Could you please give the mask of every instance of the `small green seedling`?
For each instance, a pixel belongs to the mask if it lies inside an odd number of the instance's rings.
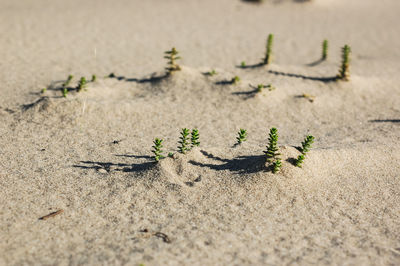
[[[180,135],[181,133],[180,141],[178,143],[181,145],[178,148],[179,152],[183,153],[184,155],[187,152],[189,147],[188,148],[189,143],[188,141],[189,129],[185,128],[182,128]]]
[[[169,158],[173,157],[174,153],[173,152],[169,152],[168,155],[168,157],[171,157]]]
[[[351,49],[349,45],[345,45],[342,49],[342,62],[341,67],[338,74],[337,78],[342,80],[347,81],[350,79],[350,57]]]
[[[73,78],[73,75],[69,75],[67,79],[62,85],[62,87],[67,87],[71,82]]]
[[[234,84],[238,84],[240,81],[240,77],[236,76],[235,76],[231,79],[231,83]]]
[[[210,76],[213,76],[217,74],[218,74],[215,69],[210,70],[212,71],[210,71],[206,73]]]
[[[273,59],[272,48],[274,39],[274,35],[273,34],[269,34],[267,41],[266,47],[266,51],[265,56],[263,60],[263,64],[266,65],[271,64]]]
[[[61,89],[63,97],[66,97],[68,93],[68,86],[71,82],[73,78],[73,75],[69,75],[66,81],[62,84],[62,88]]]
[[[63,97],[67,97],[68,92],[68,88],[67,87],[63,87],[62,92]]]
[[[79,81],[77,88],[77,92],[79,92],[83,90],[86,86],[87,82],[85,77],[81,77],[81,79]]]
[[[311,146],[314,142],[314,137],[312,135],[308,135],[302,143],[302,153],[305,154],[310,150]]]
[[[107,76],[106,77],[110,78],[114,78],[117,76],[113,73],[111,73]]]
[[[175,61],[181,59],[181,57],[177,56],[179,52],[177,51],[175,47],[174,47],[170,50],[165,52],[166,55],[163,57],[169,60],[168,61],[166,69],[168,74],[171,74],[176,71],[181,70],[181,67]]]
[[[246,67],[246,62],[244,61],[241,62],[241,67],[244,68]]]
[[[322,60],[327,60],[328,56],[328,46],[329,48],[328,40],[325,39],[323,42],[322,47]]]
[[[247,131],[244,129],[240,129],[238,133],[237,142],[238,145],[247,140]]]
[[[92,77],[91,82],[95,82],[97,80],[97,76],[93,74]]]
[[[271,128],[270,131],[268,141],[269,139],[269,143],[267,147],[267,151],[264,151],[265,155],[266,153],[267,160],[268,162],[272,162],[276,157],[280,155],[279,153],[279,149],[277,145],[278,137],[278,133],[276,128]]]
[[[274,173],[278,172],[282,165],[280,157],[279,149],[277,145],[278,139],[278,133],[276,128],[272,128],[270,129],[269,138],[269,143],[267,147],[267,151],[264,151],[265,155],[266,153],[266,158],[267,162],[272,163],[273,169],[273,173]]]
[[[302,164],[304,160],[306,155],[311,148],[311,145],[314,141],[314,137],[310,135],[308,135],[304,140],[302,143],[301,155],[299,155],[295,163],[296,166],[298,167],[302,167]]]
[[[267,88],[269,92],[270,91],[275,90],[275,86],[274,88],[271,84],[263,85],[265,84],[258,84],[257,87],[257,92],[259,92],[259,93],[263,91],[264,88]]]
[[[47,87],[46,87],[42,89],[41,92],[43,94],[47,92]]]
[[[157,162],[164,157],[162,154],[163,151],[161,150],[163,147],[162,142],[164,141],[161,139],[156,138],[153,142],[154,145],[152,146],[153,150],[152,151],[154,154],[154,158],[156,162]]]
[[[198,129],[192,129],[191,136],[191,145],[192,147],[197,146],[201,145],[200,144],[199,137],[199,133]]]

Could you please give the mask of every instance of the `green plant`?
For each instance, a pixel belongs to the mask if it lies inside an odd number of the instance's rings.
[[[107,76],[106,77],[110,78],[114,78],[117,76],[113,73],[111,73]]]
[[[63,97],[66,97],[68,93],[68,86],[71,82],[73,78],[73,75],[69,75],[66,81],[62,84],[62,88],[61,89]]]
[[[168,155],[168,157],[173,157],[174,153],[173,152],[169,152]]]
[[[42,95],[43,94],[47,92],[47,87],[44,87],[41,91]]]
[[[96,75],[93,74],[92,77],[91,82],[95,82],[97,79]]]
[[[329,43],[328,45],[328,40],[325,39],[323,42],[322,47],[322,60],[327,60],[328,56],[328,49]]]
[[[210,70],[212,71],[210,71],[206,73],[210,76],[213,76],[217,74],[218,74],[215,69]]]
[[[267,151],[264,151],[265,155],[266,153],[267,160],[268,162],[272,162],[276,157],[280,155],[278,151],[279,151],[279,149],[277,145],[278,138],[278,134],[277,129],[273,127],[273,128],[270,129],[269,138],[268,137],[269,143],[267,147]]]
[[[156,138],[153,142],[154,145],[152,146],[153,150],[152,151],[154,154],[154,158],[157,162],[164,157],[162,154],[163,151],[161,150],[163,146],[162,144],[163,140],[161,139]]]
[[[278,139],[278,133],[276,128],[272,128],[270,129],[269,138],[269,143],[267,147],[267,151],[264,151],[265,155],[266,153],[266,158],[267,162],[272,163],[273,169],[273,173],[274,173],[278,172],[282,164],[281,161],[280,156],[279,149],[277,145]]]
[[[241,66],[242,68],[246,67],[246,62],[244,61],[241,62]]]
[[[310,135],[308,135],[304,140],[302,143],[301,154],[302,155],[299,155],[295,163],[296,166],[298,167],[302,167],[302,164],[304,160],[306,155],[310,149],[312,144],[314,143],[314,137]]]
[[[266,51],[265,56],[263,60],[263,64],[266,65],[272,63],[273,56],[272,53],[272,48],[274,39],[274,35],[269,33],[266,46]]]
[[[199,133],[198,129],[192,129],[191,136],[191,143],[192,147],[197,146],[201,145],[200,144],[199,137]]]
[[[231,79],[231,83],[234,84],[236,84],[240,82],[240,77],[236,76],[235,76]]]
[[[62,85],[62,87],[67,87],[69,85],[73,78],[73,75],[69,75],[67,79]]]
[[[86,79],[85,77],[81,77],[81,79],[80,79],[77,87],[77,91],[79,92],[85,88],[87,83]]]
[[[168,73],[168,74],[172,74],[175,71],[181,70],[180,66],[175,61],[181,59],[181,57],[177,56],[179,52],[177,51],[175,47],[174,46],[171,50],[167,51],[165,51],[166,56],[165,54],[164,58],[168,59],[168,61],[166,69]]]
[[[240,129],[238,133],[238,137],[236,138],[237,140],[237,144],[241,144],[243,142],[247,140],[247,131],[244,129]]]
[[[67,97],[68,92],[68,88],[67,87],[63,87],[62,92],[63,97]]]
[[[342,62],[341,67],[339,71],[338,78],[339,79],[343,80],[348,81],[350,77],[350,57],[351,49],[349,45],[345,45],[342,49]]]
[[[185,128],[182,128],[180,135],[181,133],[180,141],[178,143],[181,145],[178,148],[181,153],[185,154],[188,149],[188,141],[189,129]]]
[[[257,87],[257,92],[263,92],[261,91],[265,88],[268,88],[269,91],[275,90],[275,86],[274,88],[271,84],[263,85],[265,84],[258,84]]]
[[[273,167],[272,171],[273,173],[277,173],[280,169],[282,165],[281,159],[280,158],[276,158],[276,159],[273,164],[272,167]]]

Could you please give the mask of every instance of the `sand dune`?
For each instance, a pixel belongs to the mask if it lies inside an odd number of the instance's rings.
[[[5,36],[0,42],[0,202],[0,265],[110,265],[278,265],[282,264],[395,265],[400,263],[400,130],[399,45],[400,39],[397,28],[399,4],[396,0],[374,1],[265,1],[261,4],[222,0],[216,1],[48,1],[2,1],[0,28]],[[278,129],[282,168],[275,175],[263,152],[268,144],[268,133],[271,126]],[[182,155],[177,150],[181,128],[200,129],[200,145]],[[351,78],[348,82],[335,80],[341,62],[340,49],[345,44],[352,45]],[[174,46],[179,50],[181,70],[167,76],[162,52]],[[314,143],[301,169],[293,164],[305,135],[314,135]],[[259,65],[264,54],[266,37],[270,32],[275,34],[273,64]],[[156,164],[151,149],[155,138],[163,139],[165,158]],[[79,93],[75,89],[81,76],[89,79],[95,73],[98,78]],[[329,38],[329,59],[321,61],[321,41]],[[241,127],[248,131],[247,141],[235,146],[237,133]],[[70,74],[74,75],[67,97],[62,96],[62,85]],[[270,84],[274,89],[257,90],[257,84]],[[238,83],[230,82],[235,75],[241,78]],[[207,75],[213,68],[218,74]],[[244,60],[247,67],[239,67]]]

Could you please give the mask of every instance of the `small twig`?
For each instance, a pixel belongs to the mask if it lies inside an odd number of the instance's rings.
[[[154,236],[161,238],[163,241],[163,242],[167,243],[171,243],[171,241],[167,235],[161,232],[156,232],[155,231]]]
[[[146,229],[143,229],[139,230],[139,232],[147,234],[143,237],[148,238],[152,236],[155,236],[162,239],[163,241],[163,242],[167,243],[171,243],[171,241],[167,235],[161,232],[152,232],[145,228]]]
[[[39,218],[39,220],[47,220],[47,219],[55,216],[64,212],[65,211],[61,209],[59,210],[58,210],[49,214]]]

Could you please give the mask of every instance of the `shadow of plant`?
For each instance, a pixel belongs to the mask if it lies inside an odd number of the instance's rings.
[[[313,67],[318,65],[325,61],[326,60],[320,59],[317,60],[306,65],[306,66]]]
[[[400,119],[377,119],[373,120],[369,120],[369,122],[376,123],[400,123]]]
[[[269,169],[265,167],[265,156],[261,155],[251,156],[241,156],[231,159],[225,159],[215,156],[212,154],[202,150],[201,153],[208,158],[218,162],[220,162],[215,164],[209,163],[202,163],[191,160],[189,162],[190,164],[202,167],[204,167],[219,171],[224,171],[225,170],[238,173],[239,174],[245,174],[254,173],[262,171],[266,171]]]
[[[248,65],[242,66],[244,65],[236,65],[237,68],[246,69],[250,69],[259,68],[267,65],[263,63],[258,63],[256,64]]]
[[[254,98],[259,91],[259,89],[251,86],[251,88],[253,88],[253,90],[247,91],[234,92],[231,94],[235,95],[244,96],[243,98],[246,100],[252,98]]]
[[[315,81],[319,81],[327,83],[330,82],[335,82],[339,79],[338,78],[337,76],[327,77],[317,77],[307,76],[299,74],[295,74],[282,72],[270,70],[269,69],[268,73],[276,75],[280,75],[282,76],[299,78],[311,80]]]
[[[218,81],[214,83],[217,85],[233,85],[235,82],[232,80],[221,80],[223,81]]]
[[[147,162],[134,164],[116,163],[109,162],[87,161],[80,161],[80,164],[72,166],[76,168],[87,169],[91,169],[98,170],[103,169],[107,171],[108,172],[140,172],[148,170],[155,166],[155,162]]]
[[[120,81],[134,82],[139,83],[155,83],[159,82],[168,77],[170,76],[168,75],[170,74],[166,73],[162,75],[158,75],[158,76],[154,73],[148,78],[139,79],[137,78],[127,78],[124,76],[108,76],[108,78],[112,78],[116,79]]]

